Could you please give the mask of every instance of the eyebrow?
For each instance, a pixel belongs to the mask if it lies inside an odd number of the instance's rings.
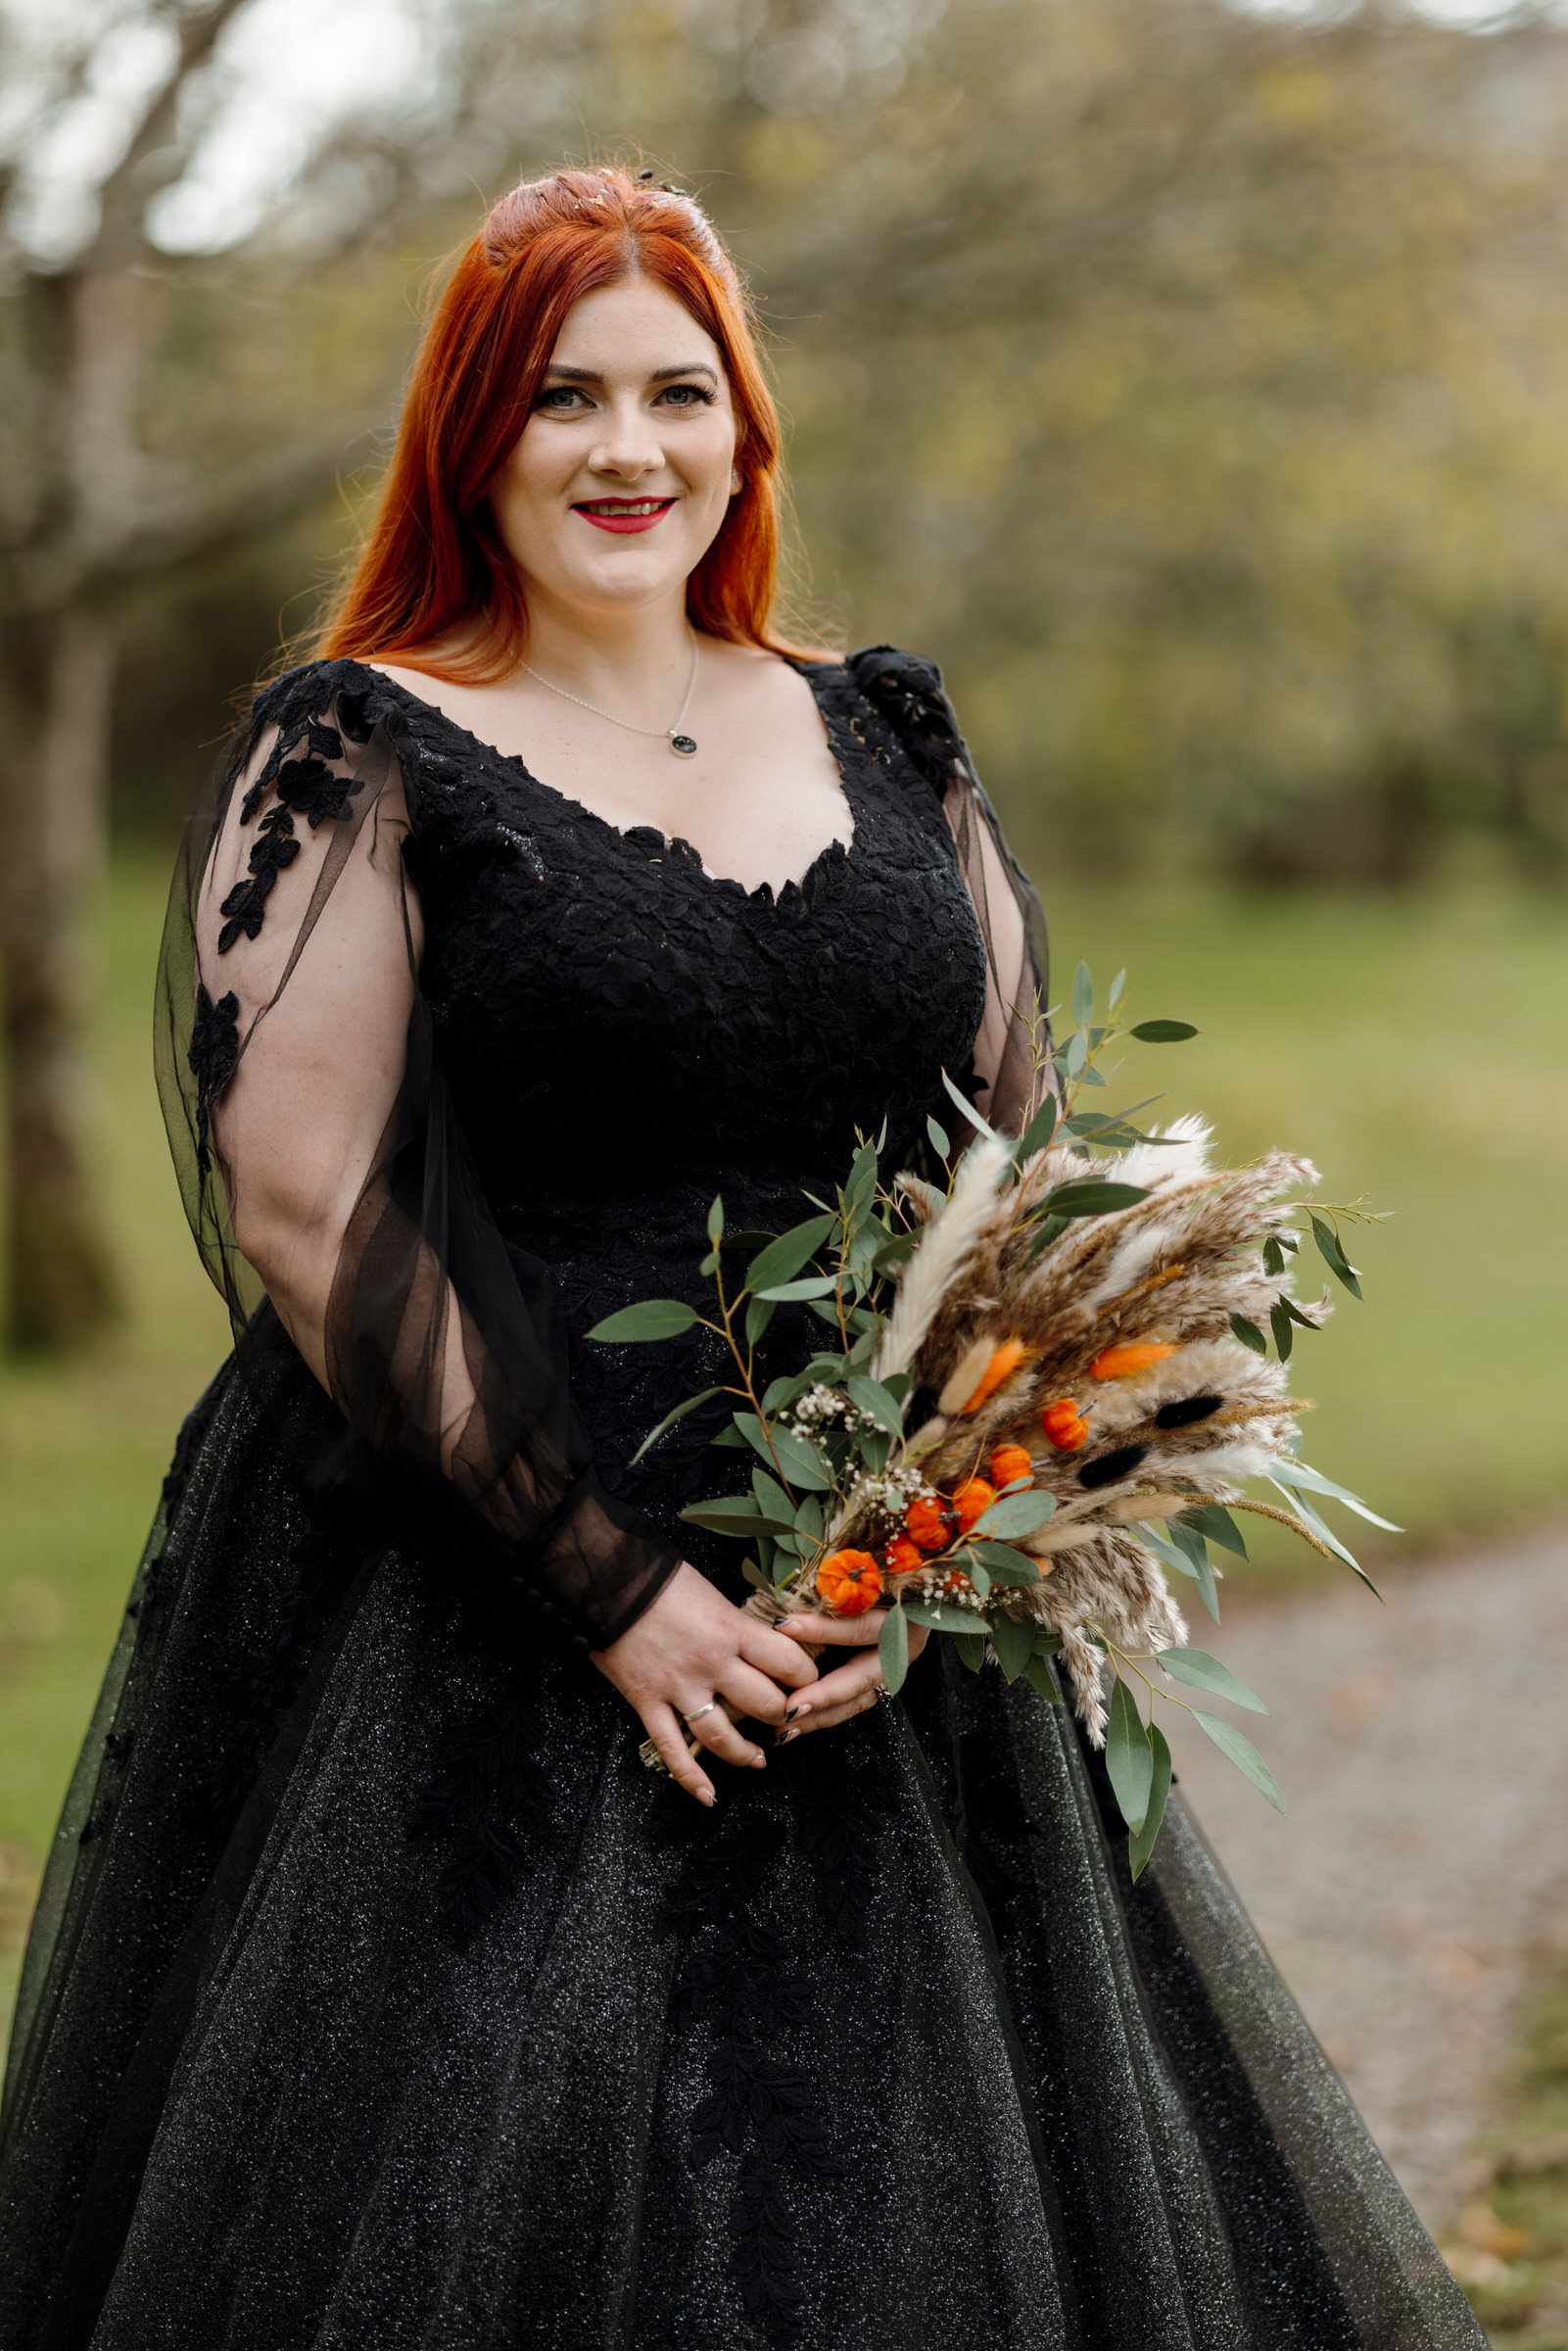
[[[704,375],[714,382],[718,380],[717,371],[705,362],[696,361],[684,364],[667,365],[650,371],[647,381],[661,382],[691,375]],[[551,362],[545,371],[546,375],[584,384],[602,385],[604,380],[601,372]]]

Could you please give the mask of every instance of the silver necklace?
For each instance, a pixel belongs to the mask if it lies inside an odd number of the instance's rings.
[[[699,642],[693,631],[691,668],[686,695],[674,725],[667,729],[647,729],[635,725],[599,708],[545,678],[524,661],[520,664],[529,675],[547,690],[599,717],[624,729],[646,737],[667,739],[673,752],[683,757],[691,757],[697,752],[698,744],[694,738],[681,729],[693,695],[697,676]]]

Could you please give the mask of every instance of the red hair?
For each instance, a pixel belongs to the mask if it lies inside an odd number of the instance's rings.
[[[717,345],[726,366],[737,427],[736,461],[743,480],[716,536],[688,581],[687,609],[694,626],[720,639],[784,650],[768,627],[779,574],[779,418],[760,365],[748,298],[726,250],[693,199],[615,169],[568,169],[521,185],[498,203],[457,264],[422,341],[375,520],[318,649],[327,657],[410,657],[464,627],[469,640],[462,653],[441,658],[441,674],[466,684],[489,684],[506,675],[526,652],[529,620],[521,579],[493,520],[486,496],[524,429],[568,312],[588,292],[639,273],[671,291]],[[435,668],[428,651],[411,665]]]

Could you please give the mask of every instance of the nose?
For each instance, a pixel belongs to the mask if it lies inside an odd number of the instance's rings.
[[[664,464],[662,443],[637,392],[618,393],[605,407],[602,434],[589,460],[593,470],[632,482]]]

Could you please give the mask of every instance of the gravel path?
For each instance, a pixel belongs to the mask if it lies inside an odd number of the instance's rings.
[[[1292,1599],[1231,1604],[1217,1631],[1193,1607],[1192,1643],[1212,1649],[1271,1705],[1268,1721],[1228,1708],[1267,1758],[1291,1809],[1284,1820],[1180,1716],[1168,1735],[1185,1792],[1275,1958],[1424,2221],[1441,2228],[1464,2192],[1467,2158],[1510,2041],[1513,2007],[1535,1947],[1568,1929],[1568,1533],[1559,1530],[1382,1577],[1384,1609],[1347,1572],[1344,1589]],[[1483,1601],[1490,1637],[1475,1635]]]

